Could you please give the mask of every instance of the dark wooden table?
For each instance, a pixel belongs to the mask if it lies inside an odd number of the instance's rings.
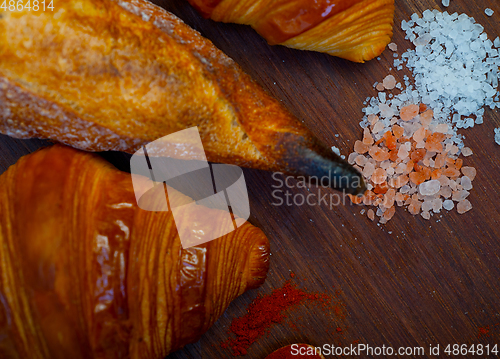
[[[233,318],[243,315],[252,299],[259,293],[266,294],[289,280],[291,271],[297,275],[291,280],[304,290],[329,294],[341,311],[326,313],[311,304],[288,312],[288,318],[250,348],[247,358],[263,358],[278,347],[297,342],[305,342],[318,346],[327,343],[345,346],[360,343],[372,346],[424,347],[429,358],[429,345],[440,345],[442,357],[446,357],[443,351],[448,344],[500,344],[500,187],[497,178],[500,174],[500,147],[493,141],[493,128],[500,126],[499,111],[485,111],[485,124],[465,131],[465,142],[475,153],[463,162],[479,170],[469,197],[474,209],[463,215],[445,211],[427,221],[398,208],[395,217],[386,225],[378,226],[360,214],[361,207],[348,204],[344,206],[272,205],[277,202],[272,193],[278,183],[270,173],[254,170],[244,170],[251,203],[251,221],[267,234],[271,242],[272,262],[267,281],[261,288],[246,293],[233,302],[224,314],[200,341],[172,354],[168,358],[228,358],[232,355],[219,344],[228,338],[227,330]],[[316,133],[326,144],[338,146],[343,154],[348,155],[362,132],[358,124],[362,116],[363,101],[377,92],[371,86],[391,72],[400,82],[406,72],[392,70],[393,53],[387,49],[378,59],[361,65],[318,53],[298,51],[278,46],[271,47],[249,27],[215,22],[201,18],[185,1],[155,1],[171,11],[212,41]],[[467,13],[483,25],[491,40],[500,34],[500,3],[492,0],[452,0],[448,9],[431,0],[396,1],[394,40],[398,45],[400,54],[410,46],[400,28],[401,21],[428,8]],[[0,135],[0,173],[23,155],[43,145],[41,140],[22,141]],[[118,152],[103,155],[122,169],[127,169],[126,157]],[[319,189],[288,188],[292,196],[317,193]],[[491,18],[483,13],[487,6],[496,11]],[[468,354],[470,358],[487,357]]]

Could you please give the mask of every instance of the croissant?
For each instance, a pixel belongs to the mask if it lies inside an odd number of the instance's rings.
[[[211,43],[170,13],[144,0],[81,0],[59,2],[55,11],[18,11],[2,13],[0,24],[0,132],[18,138],[50,138],[77,148],[90,151],[118,150],[133,153],[146,144],[181,130],[197,125],[208,161],[283,172],[290,175],[320,178],[329,175],[334,187],[353,193],[362,193],[365,187],[360,173],[318,141],[301,123],[246,75],[238,66]],[[187,151],[180,142],[176,157],[183,159]],[[166,155],[159,147],[151,156]]]
[[[272,45],[278,44],[297,49],[323,52],[356,62],[364,62],[380,55],[391,39],[394,13],[394,0],[268,0],[252,1],[230,0],[188,0],[203,16],[218,21],[250,25]]]
[[[130,174],[119,171],[99,156],[56,144],[23,157],[0,177],[0,300],[0,358],[161,358],[189,343],[196,341],[217,319],[233,299],[247,290],[258,286],[264,281],[268,268],[269,243],[262,231],[246,222],[233,232],[213,241],[182,250],[171,212],[149,212],[137,208]],[[220,210],[199,208],[184,212],[184,218],[189,218],[196,211],[206,211],[205,221],[221,221]],[[189,199],[178,192],[173,196],[169,190],[170,204],[185,203]]]

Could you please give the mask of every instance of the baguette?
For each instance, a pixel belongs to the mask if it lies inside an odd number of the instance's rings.
[[[113,150],[134,153],[143,146],[159,138],[197,125],[208,160],[260,169],[278,171],[297,176],[308,176],[314,179],[329,176],[332,187],[354,194],[363,192],[365,187],[361,174],[319,142],[302,124],[242,71],[236,63],[225,55],[211,43],[172,14],[144,0],[77,0],[57,2],[53,12],[14,11],[4,13],[0,19],[0,132],[18,138],[49,138],[86,151],[102,151]],[[176,157],[186,158],[181,143]],[[147,155],[158,156],[165,154],[159,149]]]

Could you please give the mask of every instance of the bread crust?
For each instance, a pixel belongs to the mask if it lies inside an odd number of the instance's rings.
[[[116,150],[134,153],[142,146],[169,134],[194,126],[198,127],[208,160],[267,170],[275,170],[294,175],[300,174],[311,175],[315,168],[328,167],[351,176],[359,174],[319,142],[304,126],[239,68],[235,62],[220,51],[213,44],[172,14],[144,0],[77,0],[59,3],[53,12],[7,12],[0,21],[0,132],[19,138],[50,138],[71,146],[90,151]],[[164,154],[160,151],[148,155],[157,156]],[[177,158],[183,158],[182,150],[177,153]]]

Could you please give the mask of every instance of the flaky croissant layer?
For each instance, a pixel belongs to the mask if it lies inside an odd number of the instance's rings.
[[[217,21],[250,25],[272,45],[278,44],[297,49],[323,52],[356,62],[363,62],[372,59],[381,54],[385,47],[391,41],[394,9],[394,0],[262,0],[252,1],[230,0],[188,0],[205,16]]]
[[[269,243],[262,231],[246,222],[232,233],[203,245],[182,249],[171,212],[149,212],[137,208],[130,175],[119,171],[100,157],[56,144],[24,157],[0,176],[0,297],[0,358],[161,358],[189,343],[197,340],[220,316],[232,300],[248,289],[257,287],[264,281],[268,268]],[[221,211],[197,206],[184,213],[183,218],[198,217],[215,224],[222,220]],[[178,192],[172,196],[169,191],[170,205],[186,204],[190,199]]]

